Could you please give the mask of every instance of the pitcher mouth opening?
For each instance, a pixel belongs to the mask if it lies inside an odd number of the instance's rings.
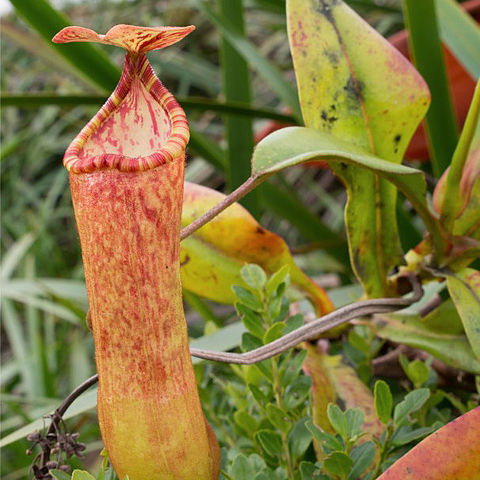
[[[144,53],[127,53],[121,78],[115,90],[104,105],[80,132],[67,149],[63,161],[64,165],[70,173],[89,173],[100,170],[113,169],[125,172],[143,171],[156,168],[183,156],[189,139],[188,123],[184,112],[173,96],[156,77]]]

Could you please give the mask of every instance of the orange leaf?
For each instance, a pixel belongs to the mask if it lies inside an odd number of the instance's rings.
[[[480,480],[480,406],[451,422],[425,439],[400,459],[377,480]]]

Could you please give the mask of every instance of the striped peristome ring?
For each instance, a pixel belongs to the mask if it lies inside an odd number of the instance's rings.
[[[123,74],[115,90],[104,105],[75,138],[66,151],[63,162],[67,170],[72,173],[90,173],[97,170],[110,169],[115,169],[125,172],[143,171],[156,168],[170,162],[184,154],[189,138],[189,129],[187,120],[184,112],[172,94],[167,90],[156,76],[145,55],[128,53],[126,57]],[[147,156],[131,157],[119,154],[106,153],[83,159],[78,156],[80,152],[89,138],[97,129],[121,103],[127,95],[134,76],[138,77],[146,89],[168,115],[171,125],[171,133],[166,143],[162,146],[161,150]]]

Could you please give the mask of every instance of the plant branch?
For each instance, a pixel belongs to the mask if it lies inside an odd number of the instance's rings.
[[[315,320],[268,344],[248,352],[242,353],[218,352],[196,349],[190,349],[192,355],[199,358],[221,362],[249,365],[263,361],[288,350],[305,341],[310,340],[327,331],[359,317],[382,313],[391,313],[405,308],[417,302],[423,295],[423,289],[420,283],[412,277],[408,277],[412,283],[413,295],[408,298],[389,298],[375,299],[354,303],[341,308]]]
[[[405,308],[419,301],[425,292],[416,277],[410,276],[408,278],[412,286],[413,295],[408,298],[391,298],[373,299],[354,303],[338,309],[303,326],[268,344],[248,352],[242,353],[220,352],[191,348],[190,352],[192,356],[203,359],[226,363],[241,364],[248,365],[260,362],[280,354],[305,341],[315,339],[320,334],[354,319],[359,317],[382,313],[391,313]],[[47,433],[54,433],[63,415],[75,399],[98,381],[98,375],[94,375],[88,379],[74,390],[68,396],[56,410],[52,416],[52,422]]]
[[[44,438],[38,431],[26,437],[35,445],[39,445],[42,451],[34,460],[31,467],[33,471],[35,479],[42,480],[51,480],[50,468],[63,468],[58,461],[51,461],[51,455],[63,451],[67,458],[73,455],[81,456],[86,447],[83,443],[77,443],[78,433],[72,434],[63,431],[61,427],[63,420],[63,416],[67,410],[76,399],[98,381],[98,374],[86,380],[68,395],[50,417],[51,423]],[[27,450],[27,454],[31,454],[31,450]]]
[[[237,201],[242,198],[261,183],[266,180],[267,176],[257,176],[253,175],[235,190],[227,196],[223,200],[193,222],[182,229],[180,235],[180,241],[193,234],[197,230],[210,221],[224,210]]]

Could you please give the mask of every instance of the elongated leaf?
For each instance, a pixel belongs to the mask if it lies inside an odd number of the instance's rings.
[[[389,43],[370,27],[343,2],[338,0],[287,0],[289,36],[305,124],[323,133],[341,138],[351,144],[391,162],[400,163],[412,135],[426,111],[429,101],[428,89],[416,71]],[[395,218],[396,191],[393,187],[373,174],[351,165],[344,169],[341,165],[332,165],[333,170],[347,185],[349,196],[346,214],[347,231],[350,245],[352,265],[369,295],[377,296],[388,293],[386,278],[389,269],[399,261],[401,252]]]
[[[426,117],[425,127],[430,148],[432,168],[434,175],[438,178],[445,171],[449,164],[457,141],[457,128],[456,119],[451,98],[436,17],[435,0],[403,0],[403,4],[407,29],[409,33],[409,47],[416,67],[428,83],[432,96],[432,103]]]
[[[242,102],[223,102],[212,99],[197,97],[186,97],[176,96],[177,100],[185,110],[213,111],[225,114],[251,118],[261,118],[270,119],[286,123],[294,123],[295,121],[292,116],[280,113],[272,109],[252,107]],[[43,94],[15,94],[2,94],[0,100],[2,107],[13,106],[25,108],[35,108],[46,105],[64,105],[68,106],[85,105],[95,105],[100,106],[104,104],[107,99],[105,95],[65,95]]]
[[[453,0],[435,0],[436,9],[441,37],[446,44],[474,79],[480,78],[480,59],[478,53],[480,50],[480,30],[478,24],[461,7],[458,3]]]
[[[90,80],[96,85],[104,90],[109,91],[113,90],[119,79],[120,73],[117,67],[113,65],[109,58],[101,51],[97,48],[89,44],[61,45],[52,45],[51,40],[55,34],[63,28],[70,25],[68,19],[58,11],[53,8],[47,0],[35,0],[35,3],[28,0],[10,0],[17,13],[21,16],[43,37],[45,41],[69,62],[77,68]]]
[[[225,162],[224,151],[217,144],[201,133],[190,127],[190,138],[189,147],[214,167],[222,171],[225,169]]]
[[[354,369],[344,363],[340,356],[330,356],[322,353],[309,345],[308,352],[303,368],[313,381],[313,415],[314,423],[325,431],[334,433],[327,416],[327,408],[329,403],[339,403],[348,408],[360,408],[365,416],[365,422],[362,429],[371,436],[380,436],[384,428],[376,414],[374,398],[371,392],[358,376]]]
[[[480,480],[480,435],[478,435],[478,427],[480,423],[480,406],[449,423],[425,439],[402,457],[381,476],[378,480],[415,480],[419,479],[438,480]]]
[[[254,67],[257,72],[270,86],[282,101],[292,109],[295,118],[300,119],[301,115],[299,109],[298,98],[294,89],[283,77],[282,73],[262,55],[252,43],[242,35],[242,34],[229,19],[222,15],[214,12],[207,3],[199,0],[198,4],[201,10],[207,17],[219,30],[224,37],[249,64]]]
[[[359,148],[327,133],[303,127],[288,127],[273,133],[268,136],[257,145],[252,161],[252,171],[255,176],[269,175],[289,167],[311,160],[321,158],[335,166],[335,170],[347,170],[349,166],[360,167],[357,172],[360,176],[365,169],[386,179],[395,185],[410,201],[424,221],[437,243],[437,249],[443,249],[443,238],[438,221],[429,210],[425,200],[426,185],[423,173],[414,169],[383,160],[370,154]],[[371,262],[364,264],[361,255],[375,255],[376,247],[370,252],[368,246],[375,236],[374,232],[363,231],[361,224],[369,213],[367,207],[362,208],[360,204],[355,207],[359,209],[357,218],[351,220],[353,230],[350,234],[355,236],[356,241],[350,240],[351,256],[356,264],[357,272],[363,268],[368,268],[371,275],[375,275],[371,268],[377,265]],[[372,279],[367,282],[374,288]]]
[[[462,320],[465,331],[471,347],[478,360],[480,360],[480,272],[469,268],[464,269],[447,277],[447,284],[450,295]]]
[[[27,394],[33,394],[35,391],[34,385],[35,381],[34,375],[29,363],[29,354],[24,332],[22,326],[20,317],[17,313],[11,302],[7,300],[1,301],[2,318],[2,322],[11,351],[17,363],[20,367],[22,387],[23,391]]]
[[[83,75],[69,62],[55,50],[50,47],[47,43],[40,41],[37,35],[15,25],[10,23],[2,17],[1,23],[2,37],[8,40],[31,54],[37,60],[43,61],[46,65],[54,68],[58,72],[64,72],[69,74],[76,78],[80,83],[86,87],[96,86],[97,85]]]
[[[227,180],[229,191],[234,190],[248,179],[250,172],[249,160],[253,151],[254,143],[253,125],[251,119],[227,116],[225,120],[226,136],[228,147],[226,154],[227,164]],[[251,102],[250,76],[247,61],[235,49],[222,34],[220,54],[224,96],[227,101],[239,101],[247,104]],[[220,13],[237,29],[238,34],[246,38],[245,33],[243,0],[220,0]],[[259,217],[259,191],[255,190],[242,199],[242,203],[254,216]]]
[[[72,474],[72,480],[95,480],[95,476],[94,478],[90,473],[86,472],[88,471],[74,470]]]
[[[51,314],[57,317],[76,325],[79,325],[79,317],[83,319],[83,315],[63,306],[57,302],[52,301],[48,299],[43,299],[32,295],[19,293],[6,286],[2,290],[2,297],[17,301]]]
[[[451,299],[449,299],[420,320],[422,324],[429,330],[439,333],[458,335],[464,334],[465,332],[461,319]]]
[[[437,195],[441,216],[441,221],[446,231],[455,231],[455,225],[457,218],[463,214],[469,203],[480,173],[480,80],[476,88],[463,130],[448,172],[443,180],[445,185],[439,182],[440,191]],[[480,212],[472,219],[475,226],[480,220]],[[479,194],[477,184],[477,190],[474,195],[474,202]]]
[[[309,210],[304,204],[293,189],[286,190],[268,181],[262,185],[263,192],[262,203],[271,211],[280,217],[286,219],[294,227],[308,240],[317,244],[321,248],[348,268],[348,252],[346,242],[344,238],[335,232],[319,218],[319,216]]]
[[[424,325],[419,317],[415,315],[390,315],[377,318],[374,323],[377,335],[382,338],[401,344],[420,349],[425,351],[447,364],[455,368],[476,374],[480,374],[480,362],[475,356],[465,335],[457,334],[440,333],[434,330],[430,330]]]
[[[88,306],[87,294],[84,281],[43,278],[25,279],[14,278],[6,281],[2,284],[3,288],[22,296],[40,296],[49,297],[53,296],[70,300],[76,303],[82,308]]]
[[[306,293],[317,307],[318,312],[323,314],[332,310],[333,306],[323,290],[319,287],[296,266],[285,242],[277,235],[265,229],[239,204],[234,204],[192,235],[181,242],[181,274],[183,288],[206,298],[223,303],[234,303],[235,297],[231,287],[243,283],[240,273],[242,266],[247,263],[255,263],[262,266],[270,275],[285,265],[289,265],[291,281],[298,288]],[[224,195],[202,186],[186,182],[182,218],[182,225],[187,225],[223,199]]]
[[[7,252],[3,256],[1,266],[1,276],[3,280],[11,276],[26,253],[32,245],[35,240],[35,235],[32,233],[28,233],[12,245]]]

